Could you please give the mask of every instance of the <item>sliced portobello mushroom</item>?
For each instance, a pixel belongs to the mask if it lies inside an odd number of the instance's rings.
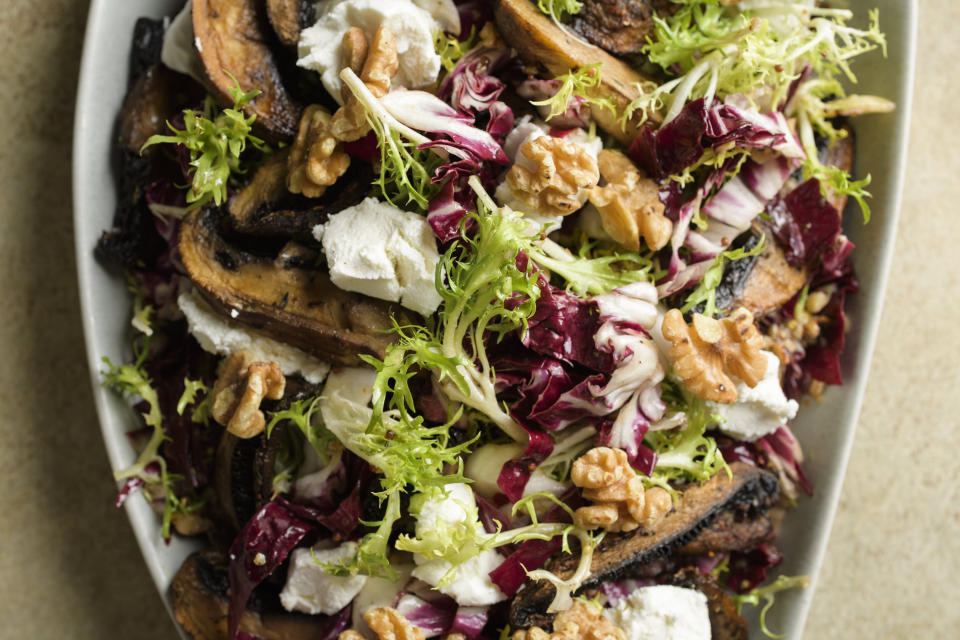
[[[722,553],[747,550],[774,537],[775,531],[774,525],[770,517],[765,514],[752,518],[738,519],[737,514],[728,510],[721,514],[692,540],[677,551],[679,555],[702,555],[712,553]]]
[[[194,640],[227,640],[227,618],[229,606],[228,588],[229,586],[227,554],[210,551],[191,553],[174,576],[171,586],[171,597],[176,620]],[[253,597],[239,623],[239,630],[262,640],[313,640],[323,635],[326,617],[286,612],[280,609],[270,611]]]
[[[637,84],[646,81],[642,76],[625,63],[597,47],[584,42],[568,31],[555,24],[537,8],[536,3],[529,0],[497,0],[494,12],[497,27],[505,42],[518,51],[524,62],[537,66],[542,74],[552,77],[595,63],[601,63],[601,85],[593,90],[598,97],[611,98],[616,108],[615,113],[603,108],[592,109],[593,116],[599,126],[623,144],[629,144],[636,135],[637,121],[621,125],[618,116],[631,101],[638,97]]]
[[[676,6],[672,0],[584,0],[582,10],[571,18],[571,27],[591,43],[615,55],[639,54],[654,30],[654,16],[672,13]]]
[[[296,46],[299,40],[300,29],[301,5],[307,3],[300,0],[266,0],[266,8],[269,21],[280,42],[287,46]]]
[[[286,186],[288,149],[275,152],[253,175],[249,183],[228,201],[231,232],[260,238],[283,239],[296,239],[309,244],[313,242],[311,234],[313,227],[326,221],[328,216],[358,203],[368,195],[374,178],[372,166],[363,162],[353,162],[345,174],[338,179],[335,188],[328,189],[321,198],[313,199],[290,193]]]
[[[258,90],[262,92],[247,105],[246,111],[257,116],[255,126],[271,141],[283,141],[291,139],[296,133],[302,107],[296,103],[283,85],[274,56],[269,45],[270,34],[263,4],[254,0],[194,0],[192,15],[197,47],[206,75],[221,102],[226,105],[234,104],[229,92],[234,87],[234,77],[244,91]]]
[[[691,486],[682,493],[675,508],[652,530],[640,529],[631,532],[607,534],[597,548],[592,557],[590,576],[582,586],[587,588],[632,572],[649,563],[672,554],[693,539],[725,511],[739,513],[743,519],[764,513],[776,503],[779,497],[779,486],[775,474],[740,462],[730,464],[731,477],[722,471],[705,483]],[[555,594],[555,587],[547,581],[525,582],[512,602],[509,617],[512,628],[545,627],[552,624],[553,614],[548,614],[547,610]],[[563,579],[568,578],[575,572],[579,559],[577,555],[564,553],[554,557],[547,565],[547,569]]]
[[[241,439],[224,430],[216,452],[213,482],[222,518],[230,525],[232,536],[261,508],[274,497],[274,482],[277,472],[277,458],[286,441],[288,424],[281,421],[273,429],[269,437],[264,433],[255,438]],[[298,376],[287,376],[284,397],[277,401],[266,400],[261,407],[266,412],[284,411],[294,402],[315,395],[320,391],[321,385],[310,383]]]
[[[179,252],[186,271],[201,294],[213,308],[241,323],[301,349],[323,360],[346,366],[362,366],[361,354],[382,358],[387,345],[392,341],[392,316],[401,316],[400,307],[359,294],[342,290],[333,285],[326,271],[300,266],[300,261],[253,255],[229,244],[218,232],[218,216],[214,210],[197,210],[189,214],[182,223],[179,238]]]
[[[799,292],[807,282],[809,274],[806,267],[797,268],[788,263],[784,250],[768,230],[766,246],[763,251],[757,258],[742,288],[734,297],[730,309],[740,305],[745,307],[757,318],[779,309]]]
[[[703,575],[700,571],[692,567],[688,567],[679,571],[668,579],[667,584],[698,590],[706,596],[708,607],[712,640],[747,640],[749,633],[747,622],[738,612],[735,604],[729,596],[711,577]]]

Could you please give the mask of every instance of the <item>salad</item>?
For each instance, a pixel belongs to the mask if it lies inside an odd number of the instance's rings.
[[[840,362],[848,325],[843,304],[858,287],[843,226],[869,221],[869,176],[853,176],[853,116],[890,111],[895,106],[881,97],[853,94],[853,58],[886,45],[875,10],[860,24],[850,10],[810,0],[190,0],[176,15],[135,25],[128,92],[118,125],[118,210],[95,250],[102,263],[125,277],[133,300],[130,361],[104,361],[103,383],[130,398],[139,423],[128,433],[137,461],[119,472],[118,507],[139,492],[157,511],[161,535],[198,538],[204,549],[188,556],[170,586],[175,617],[189,635],[198,639],[512,638],[516,640],[747,638],[749,615],[773,638],[765,617],[779,591],[807,586],[806,576],[767,576],[783,559],[775,544],[792,506],[814,490],[803,471],[803,449],[789,427],[805,399],[842,383]]]

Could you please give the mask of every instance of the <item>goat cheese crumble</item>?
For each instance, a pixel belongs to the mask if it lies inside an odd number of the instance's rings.
[[[285,585],[280,594],[281,605],[289,611],[298,611],[314,615],[319,614],[331,615],[346,607],[363,588],[368,579],[366,575],[340,576],[333,575],[324,570],[324,565],[352,559],[357,553],[358,545],[351,541],[331,549],[301,548],[294,550],[290,557],[289,569]]]
[[[435,271],[440,259],[433,233],[429,225],[423,217],[368,197],[360,203],[331,216],[326,223],[316,226],[313,231],[315,238],[320,241],[327,258],[331,280],[339,288],[395,302],[424,315],[431,315],[440,304],[441,298],[435,287]]]
[[[732,404],[708,402],[709,409],[722,417],[723,421],[719,426],[720,430],[731,437],[752,442],[775,431],[796,416],[799,406],[797,401],[787,399],[780,384],[779,373],[780,362],[778,356],[764,350],[763,354],[767,362],[764,377],[755,387],[751,388],[741,381],[736,382],[737,401]]]
[[[330,3],[314,25],[301,32],[298,46],[299,66],[316,71],[321,74],[322,83],[332,97],[342,103],[341,93],[342,85],[339,75],[342,65],[342,38],[348,29],[359,26],[370,39],[380,26],[388,27],[396,39],[400,67],[392,83],[411,89],[425,87],[435,82],[440,70],[440,57],[434,46],[434,34],[439,29],[459,34],[459,15],[451,0],[364,0],[336,0]]]
[[[711,640],[711,628],[706,596],[697,590],[668,585],[656,585],[638,588],[615,606],[604,611],[604,616],[624,631],[630,640]]]

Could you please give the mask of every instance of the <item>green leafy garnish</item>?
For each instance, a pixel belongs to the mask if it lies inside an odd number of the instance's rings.
[[[739,595],[732,595],[731,599],[737,604],[738,614],[742,612],[743,604],[758,606],[762,597],[765,601],[760,613],[760,622],[763,633],[769,637],[777,639],[784,638],[785,634],[776,634],[767,627],[766,620],[766,615],[774,604],[776,593],[797,587],[806,589],[810,582],[809,576],[803,575],[799,576],[779,576],[774,583],[756,588],[747,593]]]
[[[651,484],[660,486],[675,494],[670,483],[677,481],[706,481],[719,471],[729,469],[714,439],[704,433],[722,419],[710,410],[706,402],[690,393],[684,386],[669,375],[661,384],[663,399],[671,411],[682,411],[686,416],[686,425],[673,430],[651,431],[646,434],[643,442],[657,454],[658,458],[653,472],[647,481]]]
[[[765,235],[763,235],[754,247],[748,250],[744,247],[738,249],[725,251],[719,254],[704,275],[697,287],[687,297],[684,304],[681,308],[681,312],[686,313],[703,302],[704,306],[701,314],[713,318],[718,312],[716,304],[716,289],[722,279],[725,262],[738,260],[759,255],[764,250]]]
[[[144,368],[149,351],[149,338],[135,345],[133,363],[116,366],[107,357],[101,358],[107,369],[101,372],[103,385],[132,398],[140,397],[147,405],[147,410],[141,414],[146,426],[153,430],[150,438],[134,464],[125,469],[114,472],[114,478],[119,482],[137,478],[143,482],[145,493],[153,494],[158,491],[164,498],[161,532],[165,540],[170,539],[170,528],[173,516],[177,511],[186,512],[188,502],[175,494],[174,487],[179,478],[176,474],[168,473],[166,462],[159,450],[166,437],[163,427],[163,419],[158,394]]]
[[[441,162],[440,157],[428,149],[418,149],[419,146],[429,142],[429,138],[399,122],[383,108],[377,99],[351,69],[347,68],[340,73],[341,80],[349,87],[365,110],[367,120],[377,138],[380,154],[379,175],[374,184],[388,202],[399,207],[414,207],[425,213],[433,195],[437,192],[438,186],[431,181],[435,169]]]
[[[613,100],[608,97],[598,97],[592,91],[601,85],[601,71],[602,63],[594,63],[558,76],[554,79],[561,83],[555,94],[549,98],[541,101],[531,101],[532,105],[549,107],[549,113],[544,119],[549,120],[566,112],[572,100],[578,98],[591,105],[602,108],[606,108],[615,113],[616,109]]]
[[[323,424],[318,412],[320,401],[320,396],[313,396],[295,401],[285,410],[273,412],[269,414],[270,419],[265,430],[269,439],[277,424],[283,421],[291,423],[300,431],[313,448],[322,464],[327,465],[330,459],[331,444],[336,442],[336,438]]]
[[[583,3],[577,0],[538,0],[538,7],[541,12],[549,16],[556,22],[562,21],[566,16],[579,14],[583,7]]]
[[[847,135],[846,130],[834,127],[830,119],[838,115],[890,112],[894,107],[893,103],[879,97],[847,95],[840,80],[818,78],[807,81],[800,86],[788,107],[788,114],[796,118],[798,134],[806,155],[803,167],[804,179],[815,178],[820,181],[823,196],[828,196],[831,192],[852,197],[858,203],[866,224],[870,218],[870,209],[866,201],[870,194],[866,189],[871,180],[869,174],[863,180],[853,180],[847,172],[835,166],[823,164],[819,157],[815,134],[823,135],[830,146]]]
[[[647,84],[638,87],[641,94],[626,110],[623,118],[628,119],[639,109],[642,120],[669,104],[665,121],[671,120],[686,102],[702,97],[707,99],[738,93],[750,96],[764,86],[770,109],[782,105],[793,82],[807,65],[816,76],[826,79],[845,77],[852,82],[857,81],[850,67],[850,59],[878,48],[885,48],[885,38],[879,30],[877,11],[870,12],[871,23],[867,29],[857,29],[846,24],[854,15],[847,10],[802,6],[786,3],[742,12],[713,4],[690,4],[680,8],[673,16],[655,17],[654,36],[643,50],[669,74],[679,69],[681,75],[661,85]]]
[[[191,413],[191,420],[196,423],[206,424],[210,416],[210,407],[212,400],[210,390],[202,380],[192,380],[186,377],[184,380],[184,390],[179,399],[176,408],[178,415],[182,415],[188,406],[194,405],[194,409]],[[198,401],[197,396],[203,394],[203,399]]]
[[[464,40],[460,40],[458,36],[446,34],[442,29],[436,29],[434,36],[434,44],[436,53],[440,56],[442,66],[448,72],[452,71],[456,66],[457,62],[463,58],[470,50],[474,48],[478,39],[475,26],[471,30],[470,36]]]
[[[226,200],[228,184],[232,175],[245,173],[241,160],[248,143],[258,150],[269,154],[270,148],[263,140],[251,134],[256,115],[245,116],[241,110],[249,101],[261,93],[258,89],[244,93],[234,77],[235,86],[228,90],[235,106],[218,112],[213,97],[207,96],[202,111],[183,110],[185,129],[181,131],[168,122],[168,127],[175,135],[152,135],[143,146],[141,152],[151,146],[162,143],[181,144],[189,151],[192,182],[186,198],[189,210],[196,209],[211,201],[218,206]]]

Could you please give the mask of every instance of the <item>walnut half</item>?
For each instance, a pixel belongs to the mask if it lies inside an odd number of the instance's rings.
[[[738,396],[732,375],[741,380],[750,387],[756,386],[763,377],[766,369],[766,361],[762,352],[763,338],[754,325],[752,314],[741,306],[728,317],[718,320],[694,313],[692,326],[687,325],[679,309],[672,309],[665,315],[662,326],[662,334],[672,344],[669,351],[675,371],[690,391],[699,397],[721,403],[734,403]]]
[[[251,438],[265,430],[265,417],[259,406],[264,398],[278,400],[282,398],[285,390],[285,378],[277,362],[248,362],[245,354],[239,353],[231,356],[222,366],[220,373],[212,391],[212,399],[211,414],[217,422],[225,426],[230,433],[241,438]]]
[[[287,189],[293,193],[300,193],[307,197],[314,198],[322,196],[328,186],[333,185],[342,174],[350,167],[350,156],[340,148],[340,143],[331,133],[331,116],[321,105],[310,105],[305,110],[301,119],[297,137],[290,150],[287,167]]]
[[[595,186],[599,180],[599,170],[595,158],[581,145],[567,139],[543,135],[526,141],[520,148],[517,161],[506,174],[506,182],[516,198],[536,212],[551,215],[568,215],[580,209],[585,202],[587,189]]]
[[[345,34],[342,43],[344,68],[351,68],[375,97],[381,98],[389,92],[392,78],[397,73],[399,66],[398,51],[395,36],[388,28],[380,26],[369,44],[363,31],[356,27],[351,28]],[[354,141],[366,135],[370,130],[365,110],[350,89],[345,84],[341,92],[342,105],[333,116],[331,132],[340,141]]]
[[[629,249],[636,251],[640,249],[640,237],[653,250],[659,250],[667,244],[672,232],[672,222],[665,216],[665,205],[660,201],[658,185],[639,170],[627,156],[620,152],[605,149],[599,152],[598,162],[599,172],[607,184],[591,188],[589,198],[600,213],[603,229],[618,243]]]
[[[571,469],[571,479],[575,485],[582,488],[582,496],[595,504],[578,508],[574,514],[575,523],[583,529],[601,528],[613,532],[634,530],[641,526],[653,527],[672,507],[672,501],[666,490],[656,487],[645,490],[641,479],[630,465],[625,451],[615,448],[597,447],[588,451],[574,462]]]

